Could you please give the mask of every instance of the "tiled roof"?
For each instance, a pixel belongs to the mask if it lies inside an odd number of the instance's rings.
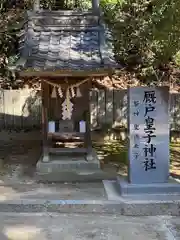
[[[113,58],[112,49],[108,47],[108,43],[105,38],[105,32],[98,15],[94,15],[90,12],[79,13],[70,11],[58,12],[43,11],[39,13],[28,12],[28,20],[24,30],[24,33],[21,38],[20,45],[20,58],[17,62],[16,67],[21,70],[33,69],[37,71],[42,71],[68,70],[90,70],[117,67],[117,66]]]

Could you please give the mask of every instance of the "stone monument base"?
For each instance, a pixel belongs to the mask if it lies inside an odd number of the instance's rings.
[[[117,185],[119,188],[121,197],[122,196],[133,195],[137,195],[142,194],[140,195],[147,194],[145,195],[150,194],[180,194],[180,184],[178,183],[173,179],[169,179],[169,182],[167,183],[160,183],[142,184],[133,184],[128,182],[126,178],[118,177],[117,178]]]

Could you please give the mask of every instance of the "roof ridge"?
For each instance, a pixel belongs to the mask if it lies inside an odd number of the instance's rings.
[[[33,11],[27,11],[28,17],[33,18],[51,17],[69,17],[67,16],[71,17],[73,16],[86,17],[100,17],[100,14],[96,13],[92,11],[77,11],[73,10],[75,11],[65,10],[55,11],[45,10],[41,10],[37,12]]]

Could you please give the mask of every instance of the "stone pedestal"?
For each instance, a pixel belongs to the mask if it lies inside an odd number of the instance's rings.
[[[135,184],[129,183],[127,179],[126,178],[118,177],[117,178],[117,182],[119,187],[120,195],[123,196],[131,195],[135,195],[139,194],[142,195],[142,201],[143,199],[143,195],[151,194],[160,195],[158,194],[162,194],[164,195],[164,199],[165,201],[168,197],[168,195],[176,194],[180,194],[180,184],[176,182],[171,179],[166,183],[160,183],[142,184]],[[158,201],[158,198],[157,199]]]
[[[49,161],[45,163],[43,157],[39,160],[36,166],[37,177],[40,181],[61,182],[87,181],[91,181],[107,179],[114,179],[114,174],[112,175],[105,172],[101,170],[100,165],[100,163],[97,155],[94,149],[93,149],[92,153],[93,159],[92,159],[88,161],[87,162],[86,155],[84,155],[76,156],[72,154],[71,156],[65,155],[63,156],[59,154],[55,155],[50,155],[49,157]]]

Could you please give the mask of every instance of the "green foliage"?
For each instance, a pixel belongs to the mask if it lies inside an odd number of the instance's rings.
[[[15,8],[14,3],[14,2],[7,1],[3,0],[2,2],[1,0],[0,19],[0,75],[1,85],[12,86],[15,84],[16,77],[14,73],[13,73],[7,69],[7,64],[9,64],[9,62],[13,62],[17,58],[18,46],[18,36],[19,32],[23,25],[24,21],[24,9],[26,6],[25,4],[21,2],[21,5]],[[1,80],[3,79],[4,81]]]
[[[78,0],[43,0],[41,1],[40,2],[41,8],[46,9],[56,10],[63,9],[67,10],[76,9],[87,9],[91,7],[91,1],[89,0],[80,0],[82,1]]]
[[[111,29],[112,29],[116,56],[120,63],[130,70],[136,72],[139,77],[150,81],[157,79],[158,74],[161,67],[169,63],[180,48],[180,0],[161,0],[157,1],[151,0],[124,0],[110,5],[105,2],[101,2],[105,13],[105,18]]]
[[[179,68],[180,66],[180,51],[179,51],[175,54],[174,59],[174,61]]]

